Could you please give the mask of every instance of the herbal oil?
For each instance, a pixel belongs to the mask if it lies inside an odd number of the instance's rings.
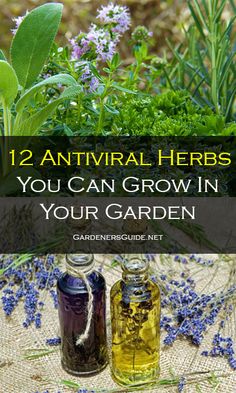
[[[148,261],[139,257],[133,256],[123,262],[123,275],[121,280],[114,284],[111,291],[111,307],[112,329],[112,373],[115,380],[122,385],[129,385],[153,383],[158,379],[160,371],[159,365],[160,355],[160,291],[158,286],[148,278]]]
[[[102,370],[107,365],[106,321],[106,292],[105,281],[102,275],[93,269],[94,263],[93,255],[83,254],[70,254],[66,256],[66,262],[67,270],[58,281],[57,288],[59,307],[59,318],[61,334],[61,357],[62,367],[69,373],[78,376],[84,376],[93,374]]]

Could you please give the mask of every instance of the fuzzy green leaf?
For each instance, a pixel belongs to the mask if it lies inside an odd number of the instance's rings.
[[[71,76],[66,74],[59,74],[54,76],[50,77],[35,85],[26,92],[20,99],[17,103],[16,107],[16,111],[19,112],[23,110],[23,109],[27,104],[33,95],[39,92],[43,87],[58,84],[69,86],[77,85],[77,81]]]
[[[81,91],[81,86],[73,86],[66,88],[59,98],[52,102],[47,105],[42,109],[22,122],[18,122],[17,127],[15,126],[14,132],[13,136],[34,136],[42,125],[48,119],[58,106],[62,102],[68,99],[71,99],[79,95]]]
[[[63,5],[59,3],[48,3],[36,8],[25,17],[20,25],[12,42],[11,51],[11,55],[12,63],[18,77],[20,85],[26,88],[30,87],[36,79],[40,73],[48,56],[51,47],[56,36],[61,18]]]
[[[17,95],[18,91],[18,82],[16,74],[10,64],[3,60],[0,60],[0,100],[2,100],[6,106],[10,107]]]
[[[67,88],[63,91],[60,97],[62,99],[70,99],[76,97],[80,94],[81,94],[82,90],[82,86],[78,84],[75,87],[74,85]]]

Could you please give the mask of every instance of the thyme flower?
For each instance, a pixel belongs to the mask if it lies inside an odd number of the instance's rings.
[[[117,45],[122,34],[127,31],[130,25],[130,15],[127,7],[110,3],[108,6],[102,6],[98,12],[97,19],[99,19],[102,24],[102,26],[93,23],[89,28],[88,33],[80,32],[78,36],[70,40],[70,43],[72,47],[72,59],[77,60],[84,58],[88,60],[93,60],[105,62],[110,61],[116,52]],[[97,81],[93,79],[91,89],[93,89]]]
[[[112,32],[117,33],[123,34],[124,33],[128,30],[131,24],[131,20],[129,11],[128,7],[119,5],[116,5],[112,3],[110,3],[106,6],[102,6],[98,11],[98,13],[97,18],[102,22],[107,25],[111,24],[112,25],[111,30]]]

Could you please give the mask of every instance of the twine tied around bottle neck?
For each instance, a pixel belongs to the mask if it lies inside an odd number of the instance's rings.
[[[93,314],[93,300],[94,300],[91,286],[88,279],[87,278],[86,273],[81,270],[70,265],[68,265],[68,273],[76,277],[80,277],[83,281],[85,285],[86,289],[88,293],[87,314],[87,322],[86,327],[83,333],[79,335],[76,339],[76,345],[83,345],[86,340],[87,340],[89,336],[89,332],[91,327],[91,323]]]

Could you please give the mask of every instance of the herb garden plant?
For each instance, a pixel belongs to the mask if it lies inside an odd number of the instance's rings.
[[[85,32],[78,32],[77,36],[70,39],[65,47],[61,47],[54,41],[59,27],[63,7],[61,3],[44,4],[16,20],[16,27],[12,32],[12,44],[8,54],[0,51],[0,125],[2,136],[66,135],[71,136],[103,135],[202,136],[230,136],[236,134],[235,113],[236,74],[235,55],[235,18],[223,23],[223,13],[227,5],[235,13],[236,9],[233,1],[219,0],[194,0],[188,2],[192,23],[186,31],[186,41],[175,49],[170,42],[171,53],[159,57],[152,53],[152,33],[145,26],[138,26],[132,32],[128,41],[133,62],[126,62],[119,54],[119,42],[131,27],[131,17],[127,7],[112,3],[99,8],[96,20]],[[232,370],[236,369],[235,337],[231,323],[235,318],[236,286],[235,259],[223,254],[213,260],[195,256],[178,256],[161,255],[152,276],[153,281],[158,281],[162,292],[162,315],[161,324],[165,347],[169,347],[179,339],[189,340],[204,357],[222,357]],[[11,317],[19,306],[23,304],[22,325],[26,329],[42,327],[46,292],[57,309],[56,281],[61,273],[60,259],[53,255],[42,256],[47,245],[39,251],[39,256],[28,254],[14,256],[5,254],[0,257],[0,274],[1,306],[7,318]],[[180,374],[158,381],[154,388],[176,386],[180,393],[188,383],[196,385],[196,391],[201,392],[200,384],[203,380],[211,383],[213,391],[217,391],[218,381],[223,375],[217,371],[182,374],[180,369]],[[55,353],[60,342],[60,337],[46,337],[42,348],[29,348],[23,359],[32,360]],[[201,292],[198,288],[202,276],[215,278],[221,268],[227,278],[224,286],[208,290],[212,283],[210,278]],[[100,268],[108,271],[120,269],[121,256],[116,256],[112,261],[103,263]],[[81,385],[71,380],[60,380],[57,386],[70,388],[77,392]],[[209,346],[205,345],[205,337],[213,326],[217,330]],[[200,241],[204,241],[196,227],[185,232]],[[155,256],[147,255],[148,260],[155,262]],[[127,391],[118,388],[109,392],[122,392]],[[10,232],[1,231],[3,237]],[[82,392],[95,391],[87,388]],[[9,174],[5,167],[5,175]],[[9,223],[9,231],[13,230]]]
[[[5,135],[25,135],[29,136],[38,134],[59,135],[128,135],[230,135],[235,134],[235,50],[233,44],[235,38],[234,17],[227,25],[222,23],[222,14],[227,1],[203,1],[201,5],[197,0],[189,3],[192,19],[192,23],[186,35],[186,42],[179,48],[172,48],[174,59],[161,58],[151,53],[152,33],[142,26],[135,27],[128,42],[133,60],[132,64],[125,64],[121,59],[118,52],[119,41],[130,28],[131,20],[128,8],[124,6],[109,4],[98,9],[97,23],[92,23],[87,32],[81,32],[69,41],[67,47],[58,47],[54,41],[60,22],[62,11],[62,3],[49,3],[37,8],[16,20],[16,29],[13,29],[13,38],[8,61],[2,51],[0,55],[0,88],[3,117],[1,127]]]
[[[15,33],[10,52],[11,64],[6,59],[2,52],[1,54],[0,69],[0,94],[3,112],[4,124],[4,136],[33,136],[59,104],[79,93],[80,87],[74,78],[68,74],[58,74],[40,81],[38,79],[48,55],[58,29],[62,11],[62,4],[51,3],[53,4],[46,4],[28,14]],[[59,83],[68,87],[61,94],[55,95],[53,99],[49,102],[45,100],[43,108],[41,97],[36,97],[45,86],[52,86]],[[36,110],[33,115],[28,107],[32,105],[32,98],[34,98],[34,104]]]
[[[169,71],[169,78],[173,80],[176,87],[190,91],[194,101],[201,106],[208,106],[213,109],[216,114],[223,113],[227,120],[235,119],[236,70],[235,65],[235,2],[226,0],[218,1],[193,0],[188,2],[189,8],[193,19],[195,23],[186,32],[186,42],[178,48],[173,48],[170,42],[169,44],[174,56],[172,66]],[[222,16],[226,6],[228,4],[232,9],[233,15],[228,21],[223,21]]]

